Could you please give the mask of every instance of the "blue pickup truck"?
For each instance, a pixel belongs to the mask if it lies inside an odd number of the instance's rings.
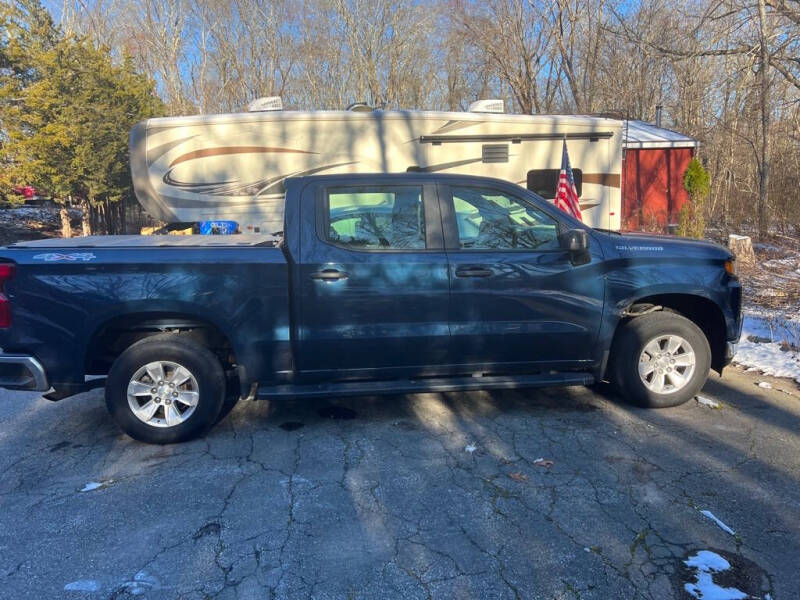
[[[589,229],[531,192],[500,180],[409,172],[405,174],[314,176],[286,180],[284,231],[269,235],[203,236],[113,236],[21,242],[0,249],[0,387],[43,391],[54,401],[104,384],[108,410],[122,429],[136,439],[154,443],[180,442],[205,433],[239,399],[511,388],[547,385],[585,385],[608,379],[631,401],[649,407],[675,406],[695,395],[712,368],[720,372],[731,361],[741,329],[741,289],[729,250],[708,242]]]

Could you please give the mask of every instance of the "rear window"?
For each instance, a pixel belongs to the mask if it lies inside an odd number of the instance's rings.
[[[338,245],[365,250],[406,249],[425,249],[425,220],[422,190],[422,186],[381,186],[377,187],[356,187],[334,188],[328,190],[328,223],[327,232],[328,240]]]

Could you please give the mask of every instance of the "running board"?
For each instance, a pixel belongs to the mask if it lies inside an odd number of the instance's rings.
[[[313,384],[288,384],[258,387],[257,395],[258,399],[307,398],[348,395],[352,396],[363,395],[402,394],[412,393],[507,389],[554,386],[571,386],[590,385],[596,381],[590,373],[576,372],[563,372],[532,375],[508,376],[497,376],[436,378],[366,381],[354,381]]]

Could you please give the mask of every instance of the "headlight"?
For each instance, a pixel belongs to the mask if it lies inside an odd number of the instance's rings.
[[[728,274],[733,277],[736,277],[736,264],[735,259],[731,258],[731,259],[725,261],[725,269]]]

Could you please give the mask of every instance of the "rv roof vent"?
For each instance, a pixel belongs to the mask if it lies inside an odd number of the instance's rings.
[[[504,113],[504,104],[502,99],[484,99],[470,103],[468,110],[469,112],[488,113]]]
[[[376,109],[365,102],[354,102],[347,106],[346,111],[357,112],[370,112]]]
[[[270,111],[279,111],[283,110],[282,101],[279,96],[273,96],[271,97],[262,97],[254,100],[248,104],[247,109],[248,112]]]

